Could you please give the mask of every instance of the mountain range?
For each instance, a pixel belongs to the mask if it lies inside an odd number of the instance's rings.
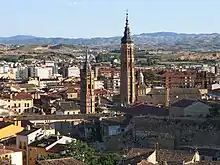
[[[136,35],[133,35],[133,37],[135,44],[140,45],[145,45],[149,47],[158,47],[166,49],[178,49],[213,50],[220,50],[220,34],[216,33],[208,34],[187,34],[183,33],[163,32],[158,32],[154,33],[144,33]],[[96,38],[73,38],[75,39],[67,38],[48,38],[40,37],[25,35],[16,35],[18,36],[6,37],[0,37],[0,43],[5,44],[15,45],[16,44],[36,44],[40,45],[53,44],[62,44],[85,45],[89,45],[93,46],[104,45],[119,45],[121,37],[117,36],[118,37],[112,37],[106,38],[102,37]]]

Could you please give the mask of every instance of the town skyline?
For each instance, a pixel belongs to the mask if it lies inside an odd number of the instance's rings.
[[[2,9],[0,12],[4,24],[2,24],[1,29],[0,36],[5,37],[19,35],[31,35],[41,37],[51,37],[74,38],[84,38],[105,37],[120,36],[123,32],[123,23],[124,23],[126,8],[129,12],[129,17],[132,34],[148,33],[165,31],[181,33],[219,33],[218,24],[220,21],[218,17],[215,17],[218,13],[217,7],[220,3],[214,0],[207,2],[200,2],[196,0],[192,2],[188,1],[184,1],[176,2],[172,0],[160,1],[154,2],[150,0],[146,1],[131,1],[125,2],[124,0],[118,1],[102,1],[96,0],[90,3],[88,0],[62,1],[55,0],[52,4],[51,1],[42,2],[42,0],[38,1],[33,0],[30,2],[24,0],[17,2],[13,2],[10,0],[1,3]]]

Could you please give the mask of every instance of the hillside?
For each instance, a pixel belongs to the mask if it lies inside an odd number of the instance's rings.
[[[173,49],[180,49],[203,50],[220,50],[220,34],[215,33],[211,34],[185,34],[181,33],[163,32],[159,32],[155,33],[143,33],[138,35],[134,35],[133,38],[135,42],[135,44],[139,45],[139,44],[154,48]],[[7,37],[0,37],[0,43],[5,44],[37,44],[41,45],[54,44],[60,44],[83,45],[119,45],[120,43],[120,38],[122,37],[99,38],[92,38],[88,39],[84,38],[78,38],[74,39],[66,38],[46,38],[30,36],[18,35],[19,36]]]

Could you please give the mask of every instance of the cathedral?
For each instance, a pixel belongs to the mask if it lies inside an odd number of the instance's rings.
[[[128,21],[128,12],[126,15],[126,23],[124,33],[124,35],[121,40],[121,65],[120,84],[120,96],[121,106],[127,106],[135,102],[136,100],[136,88],[135,90],[136,83],[135,72],[134,53],[134,45],[133,41],[131,37],[129,24]]]

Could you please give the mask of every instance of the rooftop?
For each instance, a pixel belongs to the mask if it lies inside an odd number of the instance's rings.
[[[183,99],[181,100],[180,100],[171,105],[173,107],[178,107],[185,108],[191,105],[197,101],[197,100]]]
[[[136,104],[131,105],[133,106],[127,107],[120,107],[118,111],[124,112],[131,115],[145,115],[162,116],[168,116],[168,111],[164,108],[160,108],[155,106],[149,105],[145,103],[138,103]]]
[[[59,136],[51,136],[47,138],[43,138],[40,140],[35,141],[29,145],[32,147],[37,147],[44,148],[51,145],[51,144],[55,143],[58,139],[58,138],[62,138]]]
[[[79,104],[78,106],[75,102],[71,101],[67,101],[65,102],[60,102],[60,105],[59,105],[62,110],[79,110],[80,109]]]
[[[46,160],[38,161],[38,163],[36,164],[41,165],[85,165],[84,163],[79,161],[72,158],[61,158],[59,159],[54,159]]]
[[[0,129],[1,129],[10,125],[12,125],[12,123],[1,121],[0,122]]]
[[[23,92],[18,93],[17,95],[13,96],[13,99],[18,100],[24,100],[33,99],[31,94],[29,93]]]
[[[42,128],[36,128],[32,127],[31,129],[30,127],[30,130],[25,129],[21,132],[16,135],[19,135],[26,136]]]
[[[19,149],[6,146],[0,145],[0,155],[3,155],[15,152],[19,152],[22,150]]]

